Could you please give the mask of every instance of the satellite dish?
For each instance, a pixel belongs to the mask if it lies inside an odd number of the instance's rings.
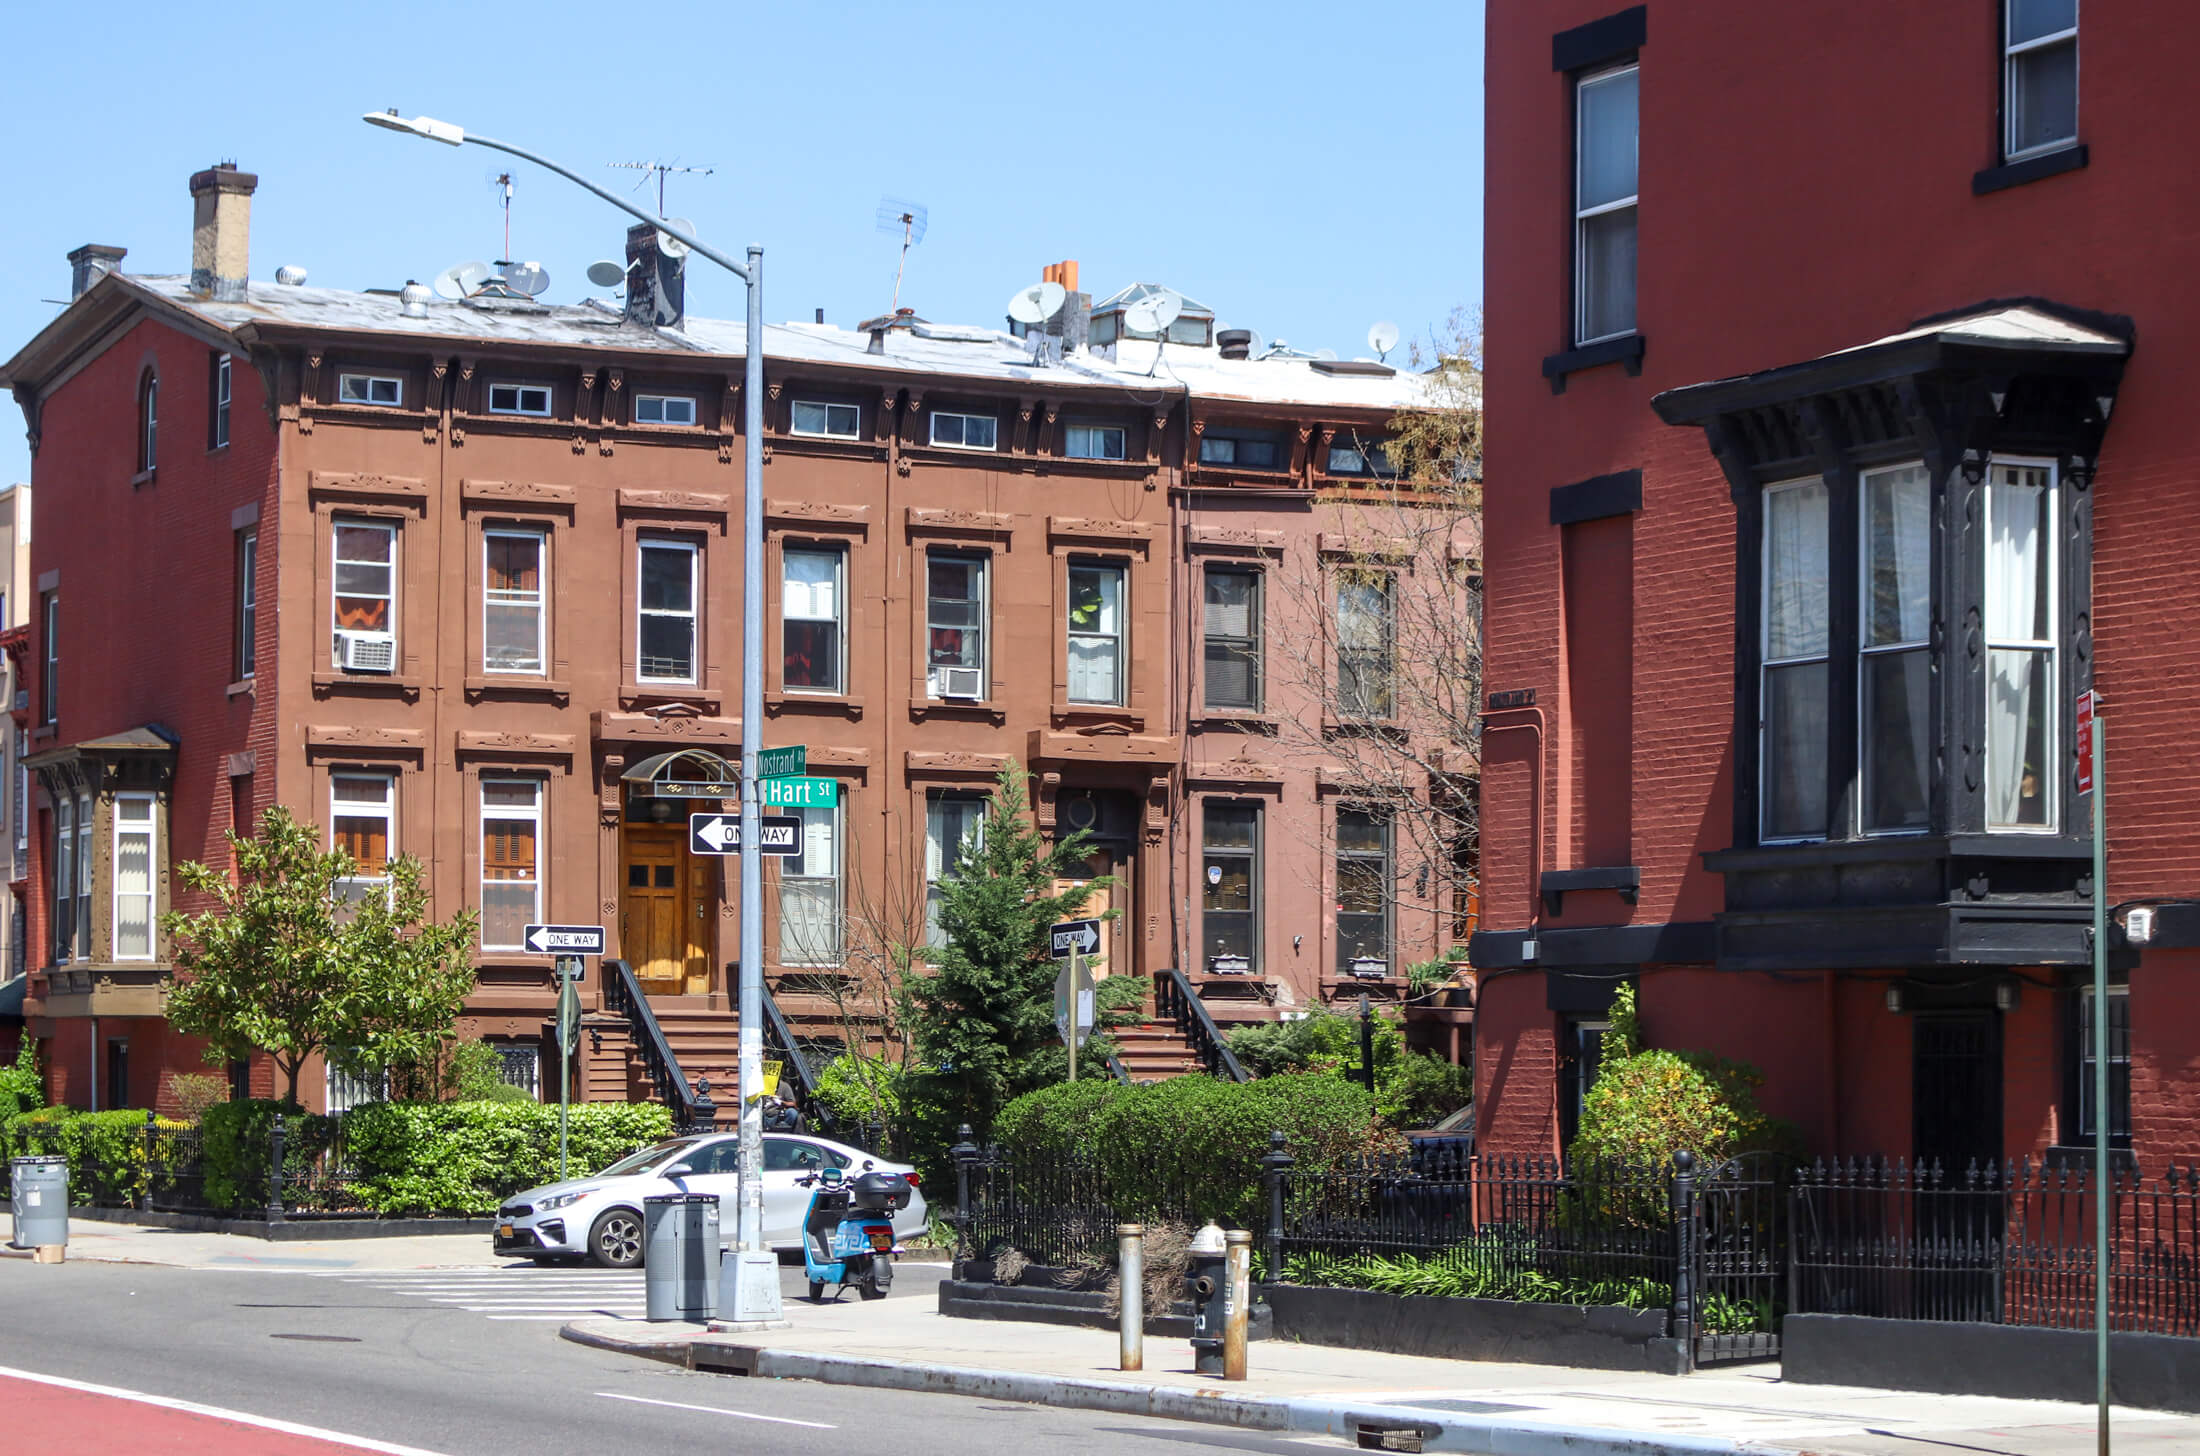
[[[690,250],[688,245],[664,231],[658,230],[655,236],[659,252],[666,257],[676,259],[686,256]],[[695,225],[691,220],[684,218],[672,218],[666,220],[692,236],[695,232]]]
[[[1124,324],[1127,331],[1137,334],[1161,336],[1180,314],[1183,304],[1182,297],[1169,290],[1159,290],[1140,299],[1126,308],[1124,315]]]
[[[1036,325],[1053,316],[1061,307],[1067,296],[1063,285],[1052,281],[1043,281],[1018,291],[1009,301],[1007,311],[1010,318],[1016,322],[1029,326]]]
[[[437,275],[431,286],[436,295],[447,300],[461,300],[471,296],[492,274],[487,264],[477,260],[464,262],[447,269]]]
[[[550,275],[538,263],[529,261],[508,269],[505,275],[505,281],[510,288],[531,298],[540,295],[550,286]]]
[[[1367,336],[1369,346],[1380,356],[1387,357],[1387,353],[1397,346],[1400,336],[1399,327],[1394,323],[1386,320],[1375,323],[1370,329]]]
[[[621,286],[626,278],[626,269],[616,262],[609,260],[598,260],[587,266],[586,275],[589,282],[597,287],[609,289]]]
[[[277,283],[287,286],[303,286],[307,279],[307,269],[293,265],[283,265],[276,270],[275,277]]]
[[[1257,330],[1249,330],[1250,338],[1248,342],[1247,358],[1256,360],[1262,357],[1264,351],[1267,346],[1263,336],[1259,334]]]

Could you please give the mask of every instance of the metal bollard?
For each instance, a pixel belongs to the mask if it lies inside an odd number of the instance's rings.
[[[1142,1371],[1143,1297],[1143,1228],[1137,1224],[1123,1224],[1118,1227],[1119,1245],[1120,1371]]]
[[[1241,1381],[1247,1378],[1247,1350],[1251,1302],[1250,1277],[1251,1231],[1233,1229],[1226,1232],[1226,1276],[1228,1280],[1228,1296],[1223,1337],[1223,1379]]]

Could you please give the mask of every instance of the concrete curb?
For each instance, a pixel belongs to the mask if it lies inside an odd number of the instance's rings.
[[[563,1337],[576,1343],[686,1366],[698,1371],[973,1397],[1230,1426],[1245,1429],[1333,1435],[1352,1441],[1372,1432],[1413,1433],[1421,1450],[1477,1452],[1492,1456],[1769,1456],[1775,1448],[1725,1439],[1524,1422],[1505,1423],[1445,1410],[1342,1399],[1235,1396],[1213,1388],[1189,1389],[771,1348],[672,1333],[648,1338],[625,1338],[574,1322],[561,1327]]]

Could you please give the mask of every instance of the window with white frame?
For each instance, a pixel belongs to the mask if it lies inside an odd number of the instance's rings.
[[[1863,599],[1860,604],[1859,685],[1863,828],[1864,832],[1920,832],[1930,827],[1929,775],[1930,711],[1930,482],[1922,466],[1913,464],[1865,473],[1861,479]]]
[[[114,807],[112,955],[115,960],[150,960],[154,953],[155,896],[156,800],[152,794],[126,793],[115,796]]]
[[[654,394],[640,394],[635,397],[634,418],[636,423],[681,426],[691,426],[697,422],[696,400],[690,396]]]
[[[952,877],[966,847],[974,851],[982,847],[988,799],[974,794],[935,792],[928,795],[926,809],[925,874],[926,945],[939,949],[947,943],[940,921],[943,882]]]
[[[1203,594],[1204,702],[1209,709],[1257,711],[1262,706],[1261,573],[1248,568],[1210,566],[1204,571]]]
[[[1630,334],[1636,330],[1636,251],[1638,196],[1638,65],[1630,64],[1580,76],[1575,87],[1575,342],[1577,346]]]
[[[928,689],[930,696],[981,699],[986,696],[987,561],[986,557],[934,553],[928,556],[927,623]]]
[[[1985,493],[1984,635],[1987,655],[1986,820],[1989,830],[2053,830],[2057,823],[2054,788],[2061,762],[2055,728],[2059,696],[2056,654],[2059,626],[2056,478],[2053,464],[1995,461],[1990,468]]]
[[[78,797],[76,812],[77,831],[75,845],[75,926],[76,954],[79,959],[90,958],[93,938],[92,909],[94,842],[94,799],[88,795]]]
[[[397,407],[403,405],[403,377],[348,372],[340,374],[338,398],[340,403]]]
[[[524,926],[539,922],[542,902],[540,847],[544,782],[537,777],[483,777],[480,786],[481,835],[480,944],[485,951],[522,949]]]
[[[1768,487],[1764,500],[1762,661],[1761,686],[1761,837],[1767,841],[1823,838],[1827,831],[1827,721],[1830,636],[1828,554],[1828,489],[1821,480],[1804,480]]]
[[[843,615],[845,552],[836,548],[788,547],[783,552],[783,686],[787,691],[837,694],[846,691],[844,669],[845,635]]]
[[[2079,0],[2004,0],[2004,68],[2005,160],[2014,161],[2072,146],[2077,140]]]
[[[1340,977],[1387,977],[1390,972],[1389,908],[1393,876],[1391,862],[1391,824],[1388,816],[1366,809],[1340,808],[1336,813],[1335,851],[1337,971]]]
[[[489,413],[497,414],[547,417],[551,412],[551,389],[545,385],[502,382],[489,385]]]
[[[29,773],[25,760],[28,754],[28,738],[23,730],[17,729],[14,736],[15,769],[11,810],[18,866],[22,863],[27,853],[28,836]]]
[[[388,522],[338,519],[334,523],[332,602],[335,665],[346,671],[390,672],[395,668],[394,623],[396,524]]]
[[[545,670],[546,607],[545,533],[539,530],[496,528],[484,531],[483,670],[489,673],[541,675]]]
[[[53,954],[56,964],[71,960],[74,951],[76,906],[75,899],[75,799],[65,795],[57,800],[53,808],[54,850],[51,878],[53,917]]]
[[[157,466],[158,407],[159,385],[157,372],[148,367],[141,377],[139,395],[138,469],[140,473],[151,473]]]
[[[238,533],[236,549],[236,588],[234,594],[237,616],[235,627],[235,678],[240,682],[256,676],[256,610],[257,528],[249,528]]]
[[[1066,458],[1119,461],[1125,459],[1126,431],[1120,426],[1073,424],[1065,427],[1064,452]]]
[[[952,412],[934,411],[931,416],[930,443],[935,446],[989,451],[997,449],[997,422],[995,417]]]
[[[791,434],[806,436],[853,439],[858,437],[860,429],[860,411],[857,405],[850,403],[798,400],[793,402],[791,417]]]
[[[1208,972],[1255,974],[1259,966],[1259,923],[1261,876],[1260,805],[1249,802],[1209,800],[1202,805],[1202,846],[1203,850],[1201,938]]]
[[[334,893],[339,900],[353,902],[390,885],[389,864],[394,856],[396,777],[388,773],[336,773],[331,778],[330,830],[331,846],[348,852],[355,863],[352,874],[336,882]]]
[[[233,395],[232,357],[226,351],[212,354],[210,388],[209,449],[217,449],[229,444]]]
[[[637,673],[644,682],[696,683],[697,667],[700,548],[692,542],[646,539],[639,546],[637,613]]]
[[[1202,465],[1232,466],[1240,469],[1277,470],[1285,467],[1288,456],[1281,436],[1275,433],[1238,430],[1219,430],[1211,428],[1200,435],[1199,460]]]
[[[1352,566],[1339,571],[1336,582],[1337,668],[1339,717],[1352,720],[1385,721],[1394,716],[1394,666],[1393,577],[1389,571]]]
[[[48,591],[42,596],[42,615],[43,657],[41,679],[41,723],[54,725],[58,716],[58,591]]]
[[[780,963],[787,966],[837,967],[842,962],[840,808],[798,808],[785,811],[802,820],[799,854],[780,858]]]
[[[1068,569],[1068,698],[1072,703],[1119,704],[1124,700],[1124,604],[1125,570],[1121,565],[1072,563]]]

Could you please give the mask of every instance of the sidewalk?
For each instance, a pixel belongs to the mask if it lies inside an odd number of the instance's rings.
[[[595,1318],[564,1327],[569,1340],[707,1369],[885,1388],[913,1389],[1356,1439],[1368,1431],[1418,1434],[1421,1449],[1478,1451],[1510,1456],[1647,1456],[1657,1453],[1809,1452],[1877,1456],[1955,1448],[2004,1456],[2082,1456],[2095,1450],[2091,1406],[1785,1384],[1772,1364],[1729,1367],[1682,1378],[1528,1365],[1460,1362],[1270,1341],[1250,1345],[1248,1380],[1230,1385],[1192,1373],[1188,1342],[1148,1337],[1143,1373],[1118,1372],[1116,1333],[1031,1323],[951,1319],[917,1298],[862,1304],[851,1297],[838,1305],[787,1304],[792,1329],[760,1335],[711,1334],[704,1326]],[[2200,1417],[2119,1408],[2114,1433],[2122,1451],[2200,1452]],[[1389,1449],[1414,1449],[1410,1437]]]
[[[278,1242],[231,1234],[208,1233],[72,1218],[67,1256],[71,1260],[158,1264],[196,1268],[260,1268],[280,1270],[373,1270],[486,1266],[508,1262],[492,1255],[489,1237],[478,1234],[335,1240],[301,1240]],[[0,1245],[13,1240],[13,1217],[0,1213]],[[29,1252],[9,1249],[0,1255],[29,1258]]]

